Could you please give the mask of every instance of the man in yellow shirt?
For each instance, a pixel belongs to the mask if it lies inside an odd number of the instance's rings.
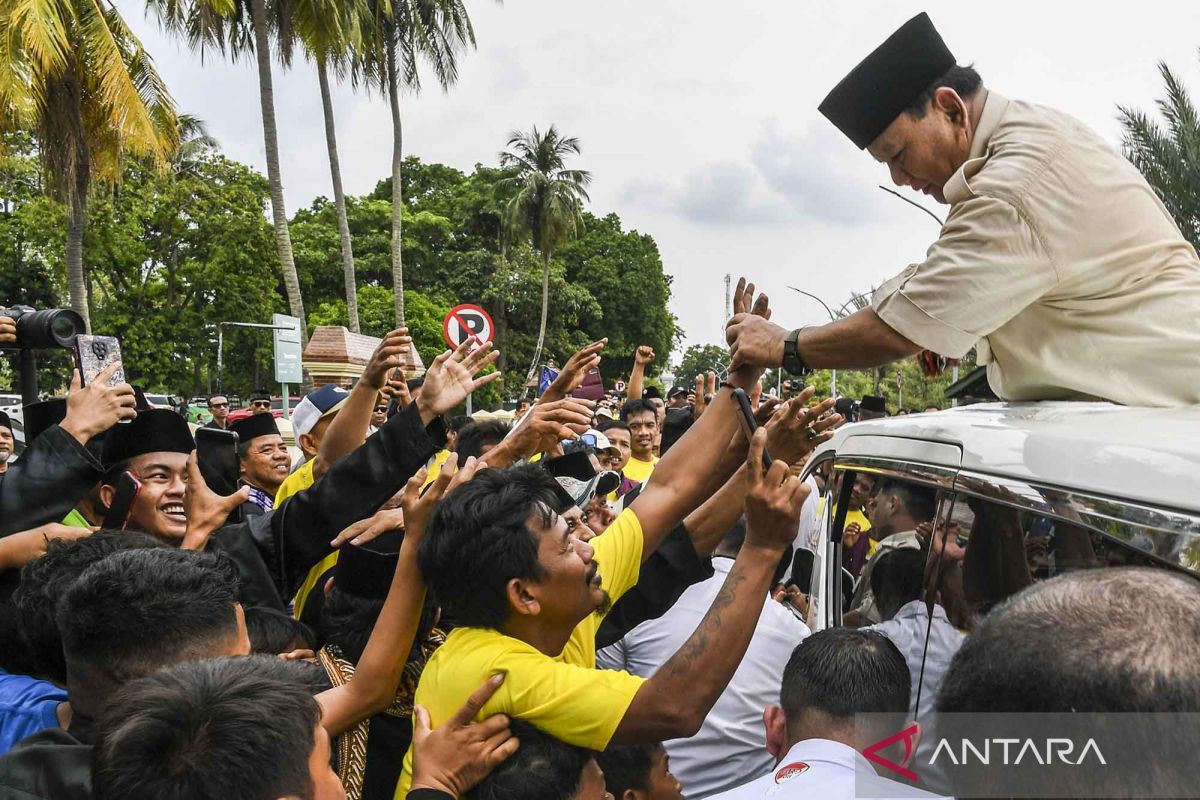
[[[660,459],[655,454],[655,443],[659,430],[657,409],[651,404],[641,399],[631,399],[622,407],[621,418],[627,425],[630,435],[630,457],[622,472],[626,478],[643,484],[649,479]]]
[[[434,726],[446,720],[481,681],[498,672],[506,673],[506,681],[481,712],[526,720],[566,743],[599,751],[613,744],[649,743],[694,734],[735,671],[745,651],[781,554],[794,537],[806,488],[777,461],[765,479],[760,461],[766,432],[758,434],[746,461],[748,540],[724,589],[691,639],[650,680],[595,669],[595,633],[611,605],[637,582],[642,562],[653,553],[670,529],[735,473],[745,450],[730,389],[723,388],[708,412],[659,464],[656,478],[604,533],[589,542],[581,542],[555,512],[555,483],[544,471],[532,466],[486,471],[445,499],[433,514],[419,560],[432,591],[461,624],[427,663],[414,700],[429,711]],[[731,374],[730,381],[748,387],[760,377],[756,369]],[[411,778],[411,750],[396,795],[405,797]]]

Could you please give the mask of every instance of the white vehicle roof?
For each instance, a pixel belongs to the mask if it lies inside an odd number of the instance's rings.
[[[1067,402],[995,403],[966,406],[943,411],[866,421],[844,426],[817,454],[833,449],[839,455],[873,455],[980,472],[1184,510],[1200,511],[1200,406],[1180,408],[1136,408],[1103,403]]]

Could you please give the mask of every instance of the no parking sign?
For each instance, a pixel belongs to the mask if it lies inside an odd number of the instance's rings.
[[[480,343],[492,341],[494,334],[494,324],[489,314],[480,306],[469,304],[461,304],[451,309],[444,319],[443,326],[444,339],[451,348],[457,348],[473,336],[478,337]]]

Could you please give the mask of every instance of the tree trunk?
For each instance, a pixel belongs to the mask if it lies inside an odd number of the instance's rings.
[[[327,146],[340,238],[349,328],[352,332],[360,333],[360,326],[356,293],[356,273],[337,148],[335,125],[326,64],[323,59],[317,59],[317,68],[323,108]]]
[[[543,253],[542,301],[539,333],[529,374],[526,380],[527,385],[533,379],[537,372],[542,353],[547,326],[548,310],[548,288],[551,253],[548,251]]]
[[[82,248],[84,232],[86,224],[86,206],[90,172],[90,162],[86,145],[78,148],[70,205],[66,242],[66,261],[70,302],[72,308],[83,317],[87,331],[91,332],[90,313],[82,257]]]
[[[388,90],[394,135],[392,161],[392,245],[391,250],[394,292],[395,321],[398,328],[406,324],[403,292],[404,288],[402,256],[402,188],[401,169],[403,157],[402,140],[402,129],[399,100],[399,91],[396,60],[395,43],[390,37],[387,46],[387,58],[385,67],[387,72]]]
[[[291,315],[300,318],[302,347],[306,347],[308,339],[307,325],[293,253],[284,201],[279,156],[277,131],[273,101],[273,89],[270,62],[270,53],[266,19],[265,0],[251,0],[252,21],[260,86],[260,97],[269,188],[275,237],[280,264]]]

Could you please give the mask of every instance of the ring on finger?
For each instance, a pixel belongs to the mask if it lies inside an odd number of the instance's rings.
[[[812,425],[807,425],[804,430],[806,438],[811,439],[816,438],[818,434],[815,429]]]

